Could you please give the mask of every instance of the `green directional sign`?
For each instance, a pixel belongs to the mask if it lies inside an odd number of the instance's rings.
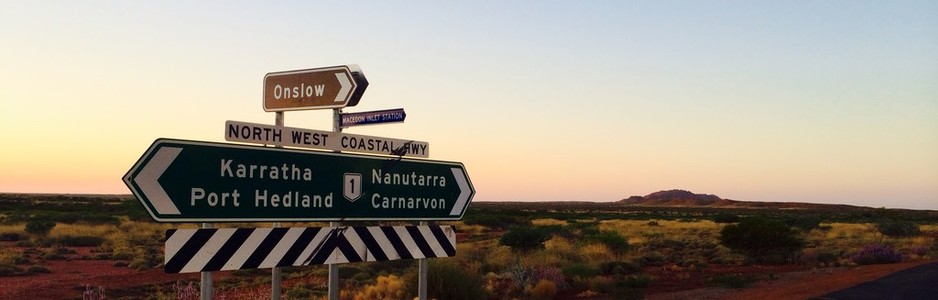
[[[462,163],[359,155],[168,139],[157,139],[122,179],[157,222],[245,222],[387,220],[458,220],[462,218],[475,192]]]

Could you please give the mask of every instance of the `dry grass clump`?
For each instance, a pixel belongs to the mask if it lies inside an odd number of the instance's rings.
[[[371,285],[367,285],[355,294],[353,298],[355,300],[401,299],[405,299],[404,281],[401,277],[394,275],[389,275],[387,276],[378,276],[375,284]]]
[[[113,232],[118,231],[118,226],[107,224],[92,225],[88,224],[79,224],[58,224],[52,229],[48,235],[51,238],[61,238],[67,236],[76,237],[81,236],[104,237]]]
[[[564,220],[550,219],[535,219],[531,221],[532,225],[537,226],[552,226],[554,225],[565,226],[569,223],[568,222]]]
[[[721,229],[722,225],[709,220],[699,220],[690,222],[667,220],[602,220],[599,225],[599,231],[614,231],[627,238],[629,245],[640,245],[646,242],[648,236],[658,236],[663,235],[672,237],[685,235],[694,236],[704,235],[713,236],[718,236]]]

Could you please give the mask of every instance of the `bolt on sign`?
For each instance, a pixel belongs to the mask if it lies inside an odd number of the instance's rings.
[[[263,99],[263,107],[266,112],[339,108],[357,105],[369,83],[357,65],[344,65],[340,66],[268,73],[264,78]]]

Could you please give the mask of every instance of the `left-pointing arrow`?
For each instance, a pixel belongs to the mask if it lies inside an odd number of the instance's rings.
[[[166,192],[160,184],[158,180],[179,154],[183,148],[169,147],[161,147],[146,164],[138,175],[133,180],[140,189],[143,194],[149,201],[158,214],[165,215],[179,215],[180,212]]]

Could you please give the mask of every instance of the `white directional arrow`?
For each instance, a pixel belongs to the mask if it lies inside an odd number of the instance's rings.
[[[181,213],[172,201],[158,181],[158,180],[183,149],[182,148],[168,147],[161,147],[153,157],[143,168],[140,173],[134,180],[142,192],[150,201],[158,214],[177,215]]]
[[[469,184],[468,180],[460,168],[451,168],[453,174],[460,189],[460,193],[456,200],[450,213],[450,215],[460,215],[468,204],[473,192]]]
[[[348,95],[352,90],[352,84],[347,76],[345,72],[336,72],[335,75],[340,84],[340,90],[336,96],[334,102],[342,102],[346,100]]]

